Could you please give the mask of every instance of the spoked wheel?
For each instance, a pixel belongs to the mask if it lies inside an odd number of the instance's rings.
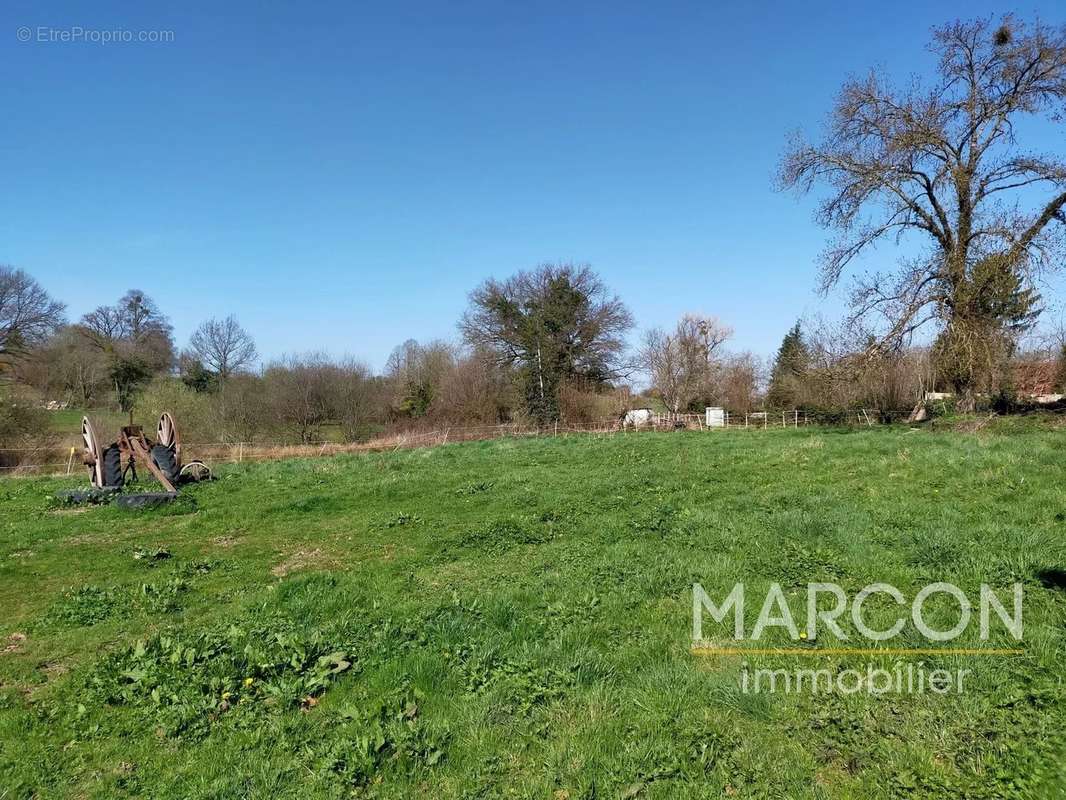
[[[88,416],[83,416],[81,431],[86,456],[85,461],[90,473],[90,482],[94,487],[101,488],[105,486],[103,475],[103,453],[100,445],[100,441]]]
[[[180,437],[176,425],[172,416],[169,412],[163,412],[160,417],[157,426],[157,444],[170,448],[174,452],[180,466],[180,458],[177,457],[180,453]]]
[[[203,462],[199,460],[193,460],[181,467],[180,472],[180,477],[182,482],[198,482],[206,480],[211,480],[212,476],[210,468]]]

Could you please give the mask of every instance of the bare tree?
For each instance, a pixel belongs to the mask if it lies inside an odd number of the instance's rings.
[[[370,437],[381,416],[383,388],[380,380],[375,379],[369,367],[362,362],[349,358],[338,364],[336,368],[336,380],[334,389],[333,408],[344,439],[349,442],[361,441]]]
[[[231,315],[223,319],[210,319],[202,323],[190,337],[190,349],[197,359],[209,370],[217,375],[220,382],[224,382],[234,373],[252,366],[257,356],[255,344],[250,334],[240,326],[235,316]]]
[[[274,409],[268,398],[264,379],[260,376],[251,374],[238,374],[233,376],[220,389],[218,394],[219,410],[222,426],[221,435],[224,440],[250,442],[259,435],[268,432],[274,419],[271,413]]]
[[[73,327],[69,326],[59,330],[19,365],[18,370],[19,379],[51,399],[63,398],[80,406],[89,406],[99,401],[106,393],[111,383],[110,362],[106,354],[92,344]]]
[[[22,355],[45,340],[63,324],[64,305],[52,299],[36,280],[21,269],[0,265],[0,361],[5,362]]]
[[[386,364],[385,377],[390,389],[391,416],[416,418],[426,416],[437,399],[445,376],[454,369],[456,360],[455,348],[446,342],[432,341],[424,345],[410,339],[394,349]]]
[[[840,233],[823,254],[821,287],[826,290],[837,283],[856,257],[884,238],[915,236],[927,246],[922,254],[901,262],[896,273],[859,280],[853,298],[856,315],[883,314],[882,344],[893,345],[927,322],[937,321],[945,332],[944,352],[957,361],[952,379],[964,405],[971,405],[985,346],[998,348],[995,338],[1030,323],[1037,299],[1031,282],[1038,269],[1056,267],[1063,250],[1063,230],[1049,224],[1066,222],[1066,162],[1020,148],[1016,139],[1018,123],[1031,116],[1060,122],[1066,91],[1066,27],[1027,26],[1007,17],[998,26],[988,20],[952,23],[934,30],[932,49],[939,57],[938,76],[931,87],[915,82],[896,90],[878,73],[846,81],[829,118],[827,136],[818,145],[795,139],[781,163],[781,185],[805,192],[822,183],[832,189],[819,208],[818,221]],[[1034,204],[1032,200],[1043,188],[1045,197]]]
[[[621,358],[625,348],[624,335],[632,325],[631,315],[619,299],[611,294],[590,267],[570,264],[545,264],[532,271],[520,272],[504,281],[488,280],[470,294],[470,307],[460,322],[460,329],[469,345],[489,349],[496,354],[501,363],[519,369],[524,386],[527,411],[542,424],[559,419],[558,392],[563,381],[570,379],[602,384],[623,374]]]
[[[747,414],[756,408],[762,379],[762,367],[756,356],[749,352],[724,356],[722,368],[714,385],[713,399],[734,414]]]
[[[686,315],[679,320],[674,331],[669,333],[657,328],[646,332],[639,359],[668,407],[675,413],[687,409],[691,402],[709,390],[718,352],[734,331],[713,317]]]
[[[500,365],[492,353],[475,347],[471,352],[459,354],[453,368],[444,375],[433,404],[433,414],[450,422],[472,424],[494,424],[508,420],[514,404],[513,380],[506,366]]]
[[[282,426],[298,436],[301,442],[308,443],[316,439],[322,426],[333,416],[336,379],[335,367],[326,355],[319,353],[289,356],[268,365],[263,374],[263,387],[269,412]]]

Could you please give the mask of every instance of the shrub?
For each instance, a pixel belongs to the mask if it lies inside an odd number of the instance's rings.
[[[625,403],[618,392],[607,390],[598,390],[593,386],[567,382],[559,388],[559,407],[560,419],[565,422],[575,424],[591,424],[618,417]]]
[[[23,464],[38,463],[43,451],[55,442],[55,436],[50,432],[48,413],[37,406],[31,394],[17,391],[10,387],[0,385],[0,467],[13,468]]]
[[[219,438],[219,419],[217,404],[209,394],[198,393],[187,386],[179,379],[171,377],[156,377],[136,399],[134,409],[136,422],[144,427],[145,431],[152,437],[161,412],[168,411],[173,415],[178,424],[182,438],[186,441],[214,442]]]

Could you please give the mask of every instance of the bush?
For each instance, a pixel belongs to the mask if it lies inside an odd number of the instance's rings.
[[[220,440],[229,441],[252,442],[258,437],[269,431],[271,418],[268,414],[264,380],[258,376],[241,374],[229,377],[216,395],[209,395],[219,406],[219,413],[222,424],[217,436]]]
[[[559,407],[560,419],[564,422],[574,424],[591,424],[617,418],[623,409],[624,401],[618,392],[612,390],[598,391],[594,388],[572,383],[564,383],[559,390]]]
[[[149,436],[153,436],[160,414],[166,410],[174,416],[183,440],[187,442],[213,442],[219,439],[220,422],[217,402],[211,395],[199,393],[189,388],[179,379],[171,377],[156,377],[137,398],[134,405],[135,421],[142,426]]]
[[[40,408],[29,393],[16,391],[12,387],[0,386],[0,468],[14,468],[21,464],[38,463],[42,452],[55,443],[56,437],[50,432],[48,413]]]

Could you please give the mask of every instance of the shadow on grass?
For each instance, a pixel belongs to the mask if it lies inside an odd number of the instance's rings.
[[[1061,590],[1066,590],[1066,570],[1055,568],[1046,568],[1036,571],[1035,576],[1045,588]]]

